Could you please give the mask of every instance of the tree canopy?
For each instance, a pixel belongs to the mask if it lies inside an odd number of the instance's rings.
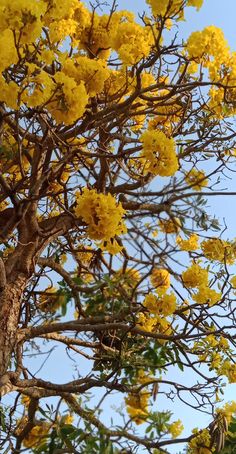
[[[137,14],[119,9],[119,0],[83,2],[79,0],[1,0],[0,5],[0,268],[0,361],[1,427],[0,444],[2,452],[114,454],[179,452],[187,449],[188,454],[206,454],[231,451],[235,422],[236,402],[222,402],[225,384],[236,382],[235,346],[236,240],[228,237],[227,222],[210,213],[209,206],[213,197],[230,195],[225,186],[226,178],[234,178],[236,158],[236,53],[231,51],[222,31],[213,25],[192,33],[184,40],[179,27],[187,8],[200,9],[204,0],[146,0],[146,10]],[[180,403],[191,409],[193,421],[204,413],[208,414],[210,425],[184,432],[183,422],[172,410]],[[59,351],[59,365],[54,358],[54,351]]]

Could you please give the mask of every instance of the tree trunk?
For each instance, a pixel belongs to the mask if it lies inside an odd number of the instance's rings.
[[[18,322],[23,293],[29,278],[23,274],[14,275],[14,273],[8,280],[7,284],[0,294],[0,382],[1,384],[1,379],[7,371],[10,365],[11,356],[16,346]]]

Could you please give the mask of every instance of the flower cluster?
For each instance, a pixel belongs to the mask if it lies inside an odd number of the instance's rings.
[[[182,0],[174,0],[170,2],[169,0],[164,0],[160,1],[156,0],[146,0],[149,5],[151,6],[153,15],[156,16],[171,17],[176,16],[177,19],[184,19],[183,2]],[[203,2],[203,0],[187,0],[187,6],[192,6],[198,9],[202,6]]]
[[[130,416],[136,424],[142,424],[146,419],[148,415],[148,402],[150,397],[150,393],[149,392],[141,391],[141,392],[134,394],[130,394],[125,400],[127,407],[127,411]]]
[[[216,444],[217,438],[213,437],[211,433],[210,429],[207,428],[202,430],[196,428],[192,430],[194,437],[190,441],[188,445],[188,452],[191,454],[210,454],[218,451]],[[223,407],[216,410],[216,417],[219,425],[221,421],[223,425],[223,419],[226,418],[228,424],[230,424],[233,416],[236,412],[236,402],[227,402]]]
[[[229,402],[228,402],[222,407],[216,410],[217,414],[221,414],[223,416],[227,419],[228,424],[230,424],[233,418],[233,417],[236,413],[236,403],[235,401],[231,401]]]
[[[198,287],[198,293],[194,295],[193,296],[192,298],[199,304],[207,304],[210,306],[212,306],[216,304],[221,300],[222,296],[222,294],[211,288],[203,284]]]
[[[191,59],[195,59],[195,61],[200,62],[206,66],[209,66],[210,58],[211,56],[215,59],[218,65],[218,62],[223,63],[228,58],[229,54],[229,47],[223,33],[221,29],[212,25],[205,28],[201,31],[197,31],[192,33],[188,39],[186,45],[188,55]]]
[[[236,258],[236,248],[233,244],[228,241],[222,240],[219,238],[211,238],[207,240],[204,240],[201,244],[201,248],[204,255],[207,259],[224,263],[225,262],[229,264],[233,264],[235,262]]]
[[[182,239],[181,237],[177,237],[176,240],[177,245],[179,246],[180,250],[185,251],[195,251],[199,249],[199,245],[198,243],[199,239],[197,234],[191,234],[187,240]]]
[[[82,116],[85,111],[86,106],[88,102],[88,95],[86,91],[84,82],[77,84],[73,78],[68,76],[62,72],[59,72],[55,74],[54,78],[57,84],[57,90],[56,95],[53,100],[49,105],[48,108],[50,112],[57,122],[63,122],[66,124],[70,124],[72,123]]]
[[[148,309],[149,312],[155,315],[160,315],[167,316],[171,315],[175,312],[176,308],[176,298],[174,294],[174,293],[169,294],[165,294],[161,296],[157,296],[151,293],[146,296],[144,301],[143,303],[144,307]]]
[[[103,90],[105,81],[109,78],[110,72],[106,65],[104,61],[100,59],[95,60],[87,57],[88,56],[80,56],[72,60],[68,58],[64,63],[63,72],[67,75],[75,80],[77,84],[84,83],[87,92],[89,96],[93,97],[100,93]]]
[[[138,425],[144,423],[148,416],[148,408],[149,398],[151,397],[151,393],[146,390],[142,390],[139,392],[130,393],[125,399],[125,401],[127,408],[127,412],[135,423]],[[145,372],[143,370],[139,370],[137,374],[136,381],[137,384],[144,384],[150,381],[150,377],[146,376]]]
[[[199,453],[200,454],[210,454],[212,453],[211,446],[211,437],[210,433],[208,429],[204,429],[200,431],[197,429],[193,429],[193,434],[197,436],[193,437],[189,443],[188,448],[188,452],[191,454]]]
[[[177,233],[181,227],[181,220],[175,217],[171,219],[161,219],[159,220],[159,224],[160,230],[164,233],[168,234]]]
[[[158,130],[147,130],[141,135],[140,139],[143,145],[143,149],[141,157],[145,159],[145,173],[150,172],[155,175],[166,176],[173,176],[178,169],[178,160],[176,155],[175,144],[174,140],[172,138],[168,138],[162,131]]]
[[[168,431],[171,435],[173,439],[177,438],[182,432],[184,429],[184,427],[180,419],[179,419],[168,425]]]
[[[208,272],[207,270],[200,267],[197,263],[193,263],[187,270],[182,273],[182,277],[184,285],[188,288],[193,288],[197,287],[201,285],[207,285],[208,283]]]
[[[159,268],[154,268],[151,275],[150,280],[153,287],[159,291],[164,291],[170,287],[170,276],[169,272],[165,269]]]
[[[213,334],[211,334],[202,339],[195,341],[192,350],[193,353],[198,355],[199,362],[203,362],[208,363],[210,370],[215,370],[218,375],[225,375],[230,383],[236,383],[236,367],[234,363],[230,362],[228,356],[232,351],[229,344],[228,340],[222,336],[216,336]]]
[[[219,366],[217,370],[221,375],[225,375],[228,379],[229,383],[236,383],[236,364],[232,362],[231,363],[229,359],[226,359],[226,360],[222,362],[220,368]]]
[[[20,43],[27,44],[33,42],[40,36],[43,24],[42,21],[42,17],[46,11],[46,5],[44,1],[40,0],[33,2],[30,0],[13,0],[10,2],[7,0],[1,0],[0,15],[0,29],[2,33],[5,30],[10,30],[16,34],[16,39],[20,39]]]
[[[173,292],[169,294],[165,293],[170,284],[169,277],[169,273],[165,273],[166,270],[157,270],[160,271],[155,278],[155,283],[158,279],[160,284],[163,284],[163,277],[164,279],[164,285],[158,285],[156,289],[157,295],[151,293],[146,296],[143,303],[145,310],[139,313],[137,318],[138,326],[143,330],[151,332],[158,332],[166,335],[170,335],[172,331],[171,324],[166,318],[167,317],[173,315],[176,309],[176,298]],[[160,340],[160,343],[165,342],[165,340]]]
[[[45,422],[42,422],[42,423],[35,425],[23,440],[23,444],[26,448],[30,448],[34,446],[35,446],[39,447],[45,440],[51,427],[49,423]]]
[[[126,229],[123,219],[125,211],[122,207],[121,203],[117,203],[116,199],[110,194],[102,194],[93,189],[91,190],[84,188],[82,194],[77,194],[77,203],[75,208],[75,212],[78,217],[81,217],[88,227],[88,235],[90,238],[95,240],[110,241],[117,235],[125,233]]]
[[[186,175],[185,179],[187,183],[187,184],[191,185],[191,188],[196,190],[197,191],[201,191],[202,189],[208,185],[208,180],[205,176],[205,173],[202,171],[192,168]]]
[[[139,62],[143,58],[149,54],[153,40],[150,31],[149,27],[144,27],[134,22],[122,22],[117,28],[117,32],[112,41],[112,46],[114,50],[116,50],[120,58],[125,65],[133,65]]]

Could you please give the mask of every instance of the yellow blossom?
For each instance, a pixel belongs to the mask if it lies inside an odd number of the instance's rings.
[[[159,221],[159,225],[162,232],[167,234],[176,233],[178,232],[181,226],[181,222],[178,218],[174,217],[173,219],[162,219]]]
[[[169,288],[170,286],[170,275],[168,271],[169,270],[158,268],[154,268],[150,277],[150,280],[153,287],[158,290],[165,290]]]
[[[152,237],[155,238],[158,236],[158,230],[153,230],[152,233]]]
[[[174,313],[176,309],[176,298],[174,294],[174,293],[162,295],[163,296],[157,296],[150,293],[145,297],[143,304],[152,314],[154,314],[166,316],[170,315]]]
[[[230,280],[230,282],[233,288],[235,289],[236,287],[236,276],[233,276]]]
[[[178,419],[178,420],[172,423],[168,426],[168,430],[172,437],[173,438],[175,439],[176,438],[181,434],[184,429],[184,427],[180,419]]]
[[[185,179],[188,184],[191,185],[191,188],[196,190],[197,191],[201,191],[202,188],[207,186],[208,184],[208,180],[205,176],[205,172],[201,171],[194,168],[189,172],[187,173]]]
[[[42,423],[35,425],[23,440],[23,444],[26,448],[30,448],[34,446],[40,447],[39,446],[45,441],[45,437],[46,437],[50,429],[50,425],[46,422],[42,422]]]
[[[60,257],[60,261],[61,265],[64,265],[67,261],[67,254],[62,254]]]
[[[141,391],[140,393],[136,394],[130,394],[125,398],[125,402],[127,406],[127,411],[130,416],[134,421],[136,424],[140,424],[144,423],[148,415],[148,401],[150,397],[150,393],[146,391]]]
[[[211,436],[208,429],[204,429],[198,432],[198,430],[194,428],[193,433],[197,435],[191,439],[189,443],[190,452],[194,454],[195,452],[199,453],[201,448],[205,450],[206,451],[201,451],[201,454],[207,454],[207,450],[211,445]],[[208,450],[210,453],[211,451]]]
[[[207,66],[211,56],[217,61],[222,64],[226,61],[229,55],[229,47],[227,42],[221,29],[212,25],[213,26],[208,26],[201,31],[197,31],[192,33],[189,37],[186,44],[187,50],[189,57],[194,59],[197,61],[202,63]]]
[[[133,65],[139,62],[143,58],[149,54],[152,42],[152,35],[149,27],[144,27],[139,24],[129,21],[131,22],[123,22],[118,25],[116,33],[112,40],[112,46],[114,50],[116,50],[120,58],[124,64],[129,65]],[[138,47],[137,44],[137,39],[138,41]]]
[[[197,234],[191,234],[189,238],[186,240],[182,239],[181,237],[177,237],[176,240],[176,242],[181,250],[186,251],[194,251],[200,248],[199,247],[198,241],[199,239]]]
[[[170,176],[174,175],[177,170],[179,166],[178,161],[176,154],[175,145],[174,139],[167,137],[162,131],[158,130],[147,130],[141,135],[140,139],[143,145],[143,150],[141,156],[144,160],[145,172],[150,172],[155,175],[166,176]]]
[[[103,90],[105,81],[109,78],[110,72],[103,60],[99,60],[91,59],[86,56],[81,56],[74,59],[67,59],[64,64],[64,73],[73,78],[79,84],[84,83],[87,92],[89,96],[95,96]]]
[[[172,0],[171,2],[168,0],[162,0],[160,1],[156,0],[146,0],[146,2],[150,5],[152,9],[153,15],[168,17],[176,16],[177,19],[183,19],[183,1],[181,0]],[[202,6],[203,2],[203,0],[187,0],[187,6],[193,6],[198,9]]]
[[[95,190],[90,190],[85,187],[81,195],[77,193],[77,203],[75,208],[75,212],[77,216],[82,218],[84,222],[88,225],[88,235],[91,239],[109,241],[116,235],[123,234],[126,230],[123,218],[125,211],[120,203],[117,203],[114,197],[110,194],[104,195],[106,194],[99,193]]]
[[[26,407],[28,407],[30,403],[31,399],[29,396],[22,394],[21,399],[21,403]]]
[[[149,332],[154,332],[157,324],[157,319],[154,317],[150,317],[150,316],[140,312],[138,315],[137,320],[137,325],[143,330]]]
[[[222,407],[216,410],[218,414],[222,414],[222,416],[226,417],[228,424],[230,424],[232,420],[234,414],[235,416],[236,412],[236,403],[235,401],[232,401],[228,402]]]
[[[235,247],[230,242],[223,240],[219,238],[210,238],[212,239],[204,240],[201,244],[201,248],[204,255],[204,256],[210,260],[214,260],[227,263],[232,264],[235,262],[236,258],[236,254]]]
[[[236,364],[231,362],[229,361],[231,360],[226,359],[222,364],[220,370],[219,368],[219,373],[220,373],[228,378],[229,383],[236,383]]]
[[[182,273],[182,277],[184,285],[189,288],[192,288],[197,287],[201,285],[207,285],[208,281],[208,272],[207,270],[200,267],[197,263],[193,263],[187,270]]]
[[[62,416],[60,420],[60,424],[68,424],[68,425],[72,424],[73,420],[74,420],[74,416],[72,414],[68,414],[63,416]]]
[[[84,114],[86,106],[88,102],[88,95],[86,91],[84,82],[80,82],[78,85],[73,78],[68,76],[62,72],[57,72],[54,77],[56,84],[57,90],[54,96],[52,101],[48,105],[48,109],[57,122],[63,122],[66,124],[70,124],[79,119]]]
[[[209,306],[213,306],[214,305],[221,300],[222,294],[218,292],[215,291],[215,290],[208,287],[203,284],[198,287],[198,293],[195,295],[193,295],[193,298],[197,303],[202,304],[209,304]]]

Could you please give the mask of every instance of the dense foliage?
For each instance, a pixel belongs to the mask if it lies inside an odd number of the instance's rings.
[[[232,452],[236,402],[221,403],[225,384],[236,382],[235,345],[236,241],[227,237],[227,225],[223,225],[208,210],[209,196],[222,195],[222,178],[234,176],[236,157],[236,54],[230,50],[222,31],[213,25],[193,33],[184,41],[178,31],[186,9],[192,7],[199,10],[204,0],[147,0],[146,11],[135,17],[134,13],[120,10],[119,1],[86,3],[79,0],[1,0],[0,5],[0,156],[0,330],[1,452],[118,454],[149,452],[154,454],[187,448],[188,454],[207,454],[221,451],[228,436],[224,452]],[[208,414],[210,423],[207,427],[180,436],[183,430],[182,421],[172,411],[160,410],[165,398],[167,408],[180,402],[192,408],[193,421],[200,410]],[[54,358],[54,351],[59,351],[59,363]]]

